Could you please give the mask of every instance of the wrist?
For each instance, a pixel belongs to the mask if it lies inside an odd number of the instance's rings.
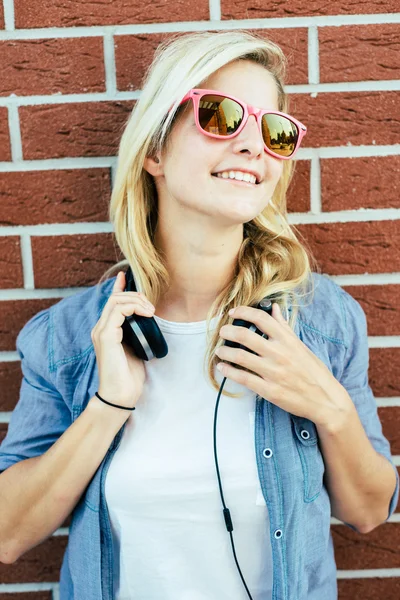
[[[344,430],[356,412],[357,412],[353,402],[346,389],[342,385],[340,389],[336,389],[336,394],[329,407],[325,406],[316,424],[318,433],[323,434],[334,435]]]
[[[118,402],[106,400],[98,391],[94,394],[99,400],[109,406],[118,408],[122,410],[131,411],[135,410],[135,406],[133,404],[133,406],[128,403],[124,404],[126,403],[121,404],[121,401]]]
[[[121,423],[123,424],[129,417],[133,411],[121,409],[115,406],[111,406],[101,401],[97,396],[93,396],[89,401],[87,407],[93,415],[100,420],[104,420],[104,421],[109,423],[110,419],[114,422]]]

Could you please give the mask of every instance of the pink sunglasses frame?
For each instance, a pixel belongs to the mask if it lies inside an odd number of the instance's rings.
[[[194,115],[197,128],[200,132],[209,137],[217,139],[225,139],[234,137],[239,134],[246,124],[250,115],[255,115],[261,135],[262,135],[261,122],[263,114],[272,114],[285,117],[297,126],[299,134],[296,146],[292,154],[287,157],[275,153],[264,144],[265,151],[273,157],[285,160],[289,160],[293,158],[300,146],[301,142],[307,131],[307,127],[298,120],[288,114],[274,110],[269,110],[256,107],[248,104],[238,98],[221,92],[216,90],[197,88],[193,88],[187,93],[181,101],[180,105],[188,100],[192,99],[193,103]],[[209,94],[222,96],[237,102],[243,109],[244,113],[242,122],[235,132],[226,136],[223,136],[205,131],[200,125],[198,116],[199,114],[199,101],[204,94]]]

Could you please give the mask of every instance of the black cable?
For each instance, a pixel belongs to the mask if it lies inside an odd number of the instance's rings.
[[[230,536],[232,548],[233,553],[236,565],[245,588],[249,598],[253,600],[244,579],[237,560],[233,539],[232,533],[233,529],[233,524],[231,518],[229,509],[226,507],[223,495],[219,470],[217,457],[216,444],[216,432],[217,414],[219,402],[222,390],[224,386],[225,382],[227,378],[224,377],[218,393],[215,409],[214,418],[213,436],[214,442],[214,456],[219,488],[222,502],[223,506],[223,513],[225,521],[226,526]]]

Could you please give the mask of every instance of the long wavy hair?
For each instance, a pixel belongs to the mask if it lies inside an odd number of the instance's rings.
[[[234,60],[249,60],[261,65],[272,74],[278,90],[278,109],[288,113],[288,97],[283,87],[287,66],[287,60],[280,47],[271,41],[243,29],[219,32],[201,32],[173,35],[157,47],[153,60],[145,75],[140,96],[133,109],[124,128],[120,142],[117,167],[109,208],[109,217],[114,229],[115,240],[125,259],[115,264],[104,273],[97,285],[130,265],[134,276],[137,290],[145,294],[156,307],[163,289],[169,289],[170,278],[163,258],[153,243],[157,219],[157,195],[153,177],[143,168],[145,157],[161,154],[168,141],[173,126],[182,110],[178,103],[191,88],[202,87],[202,82],[217,70]],[[314,288],[311,272],[319,268],[307,244],[287,221],[286,193],[294,171],[294,160],[285,160],[281,177],[268,204],[258,216],[244,224],[243,240],[238,255],[235,275],[215,299],[207,314],[207,350],[203,367],[216,391],[220,388],[213,372],[219,359],[213,351],[224,342],[219,335],[220,327],[233,321],[228,315],[228,309],[242,305],[254,306],[267,296],[279,303],[283,314],[287,314],[290,327],[294,329],[298,313],[299,299],[313,294]],[[215,329],[210,331],[210,319],[216,315],[220,317]],[[231,397],[241,396],[224,390],[225,394]]]

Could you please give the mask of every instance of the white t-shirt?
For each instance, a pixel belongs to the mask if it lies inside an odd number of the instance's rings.
[[[226,528],[216,472],[213,447],[213,422],[217,394],[202,371],[206,347],[206,321],[185,323],[172,322],[154,316],[167,342],[169,351],[166,357],[145,362],[146,380],[143,391],[134,411],[128,420],[119,446],[111,462],[106,478],[105,493],[112,527],[114,554],[114,587],[116,600],[247,600],[248,596],[235,563],[229,534]],[[229,508],[233,524],[233,538],[237,559],[245,581],[254,600],[272,600],[272,564],[268,512],[258,480],[254,441],[255,393],[227,378],[224,389],[235,393],[242,390],[243,397],[231,398],[221,395],[217,417],[217,456],[225,504]],[[215,329],[219,317],[211,320],[211,329]],[[216,379],[220,383],[224,377],[216,369]]]

